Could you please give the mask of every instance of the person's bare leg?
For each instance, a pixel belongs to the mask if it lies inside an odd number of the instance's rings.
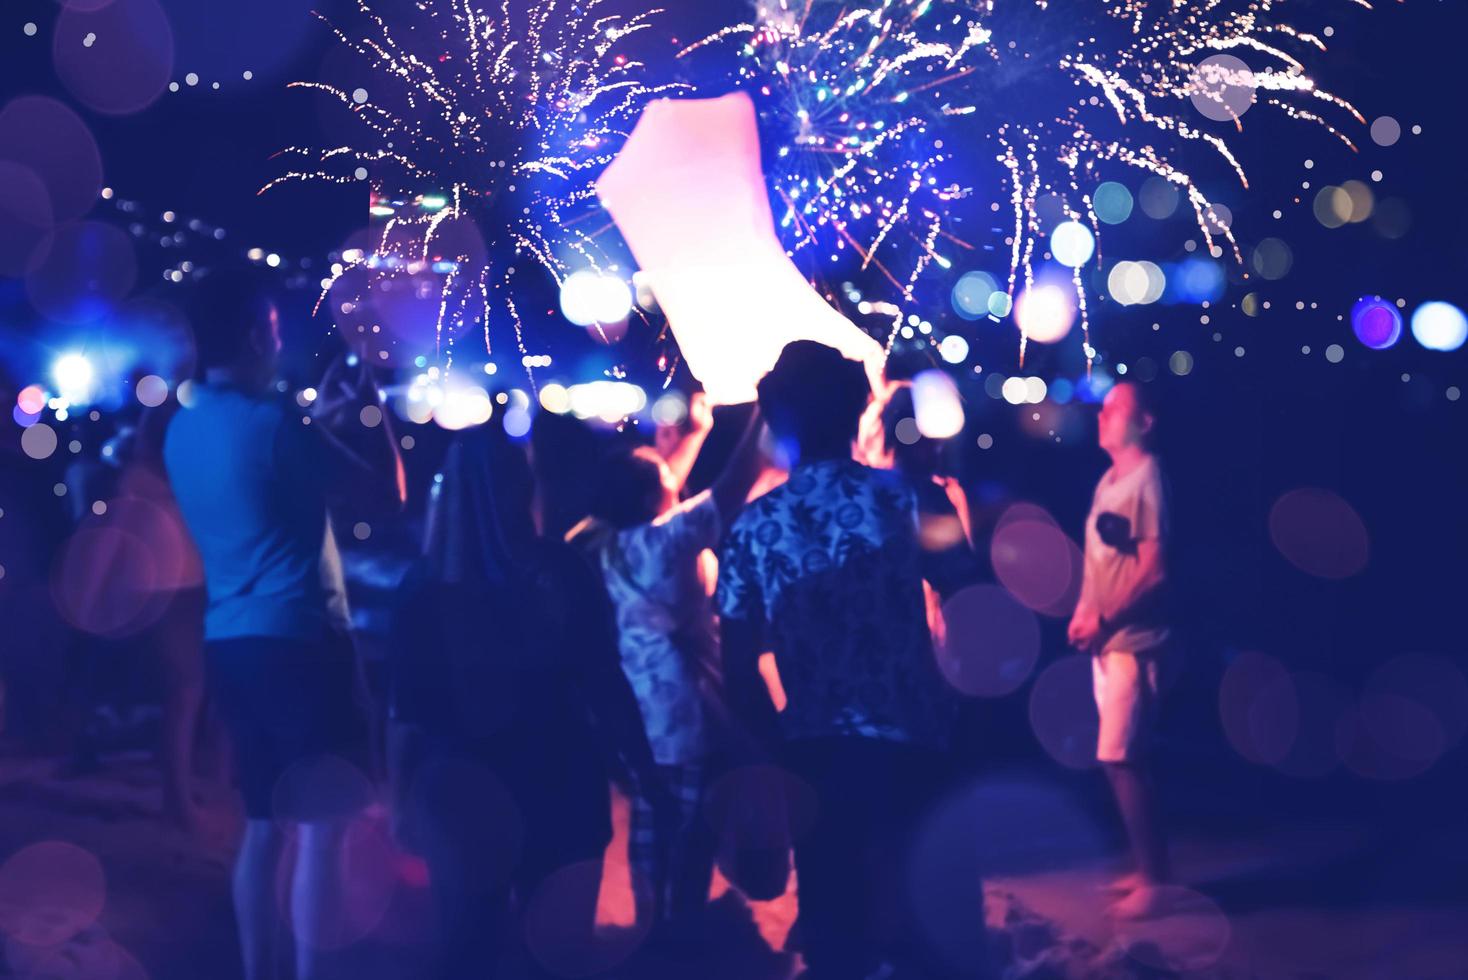
[[[1132,763],[1106,763],[1105,768],[1116,799],[1138,871],[1148,884],[1166,884],[1170,876],[1166,845],[1158,816],[1155,798],[1150,780],[1144,770]]]
[[[296,942],[296,980],[320,980],[323,976],[323,948],[328,946],[338,927],[343,905],[341,856],[345,825],[334,820],[300,824],[297,857],[292,886],[292,917]]]
[[[1136,866],[1138,887],[1112,909],[1123,917],[1145,917],[1160,911],[1161,897],[1156,887],[1170,883],[1171,873],[1165,837],[1158,813],[1154,791],[1147,773],[1139,766],[1129,763],[1107,763],[1105,767],[1128,838]]]
[[[239,853],[234,866],[232,890],[244,967],[244,980],[272,980],[276,975],[276,950],[280,921],[275,892],[276,873],[284,850],[285,837],[270,819],[252,819],[247,822]]]

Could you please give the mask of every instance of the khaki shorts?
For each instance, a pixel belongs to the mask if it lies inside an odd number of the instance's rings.
[[[1159,689],[1159,663],[1156,657],[1116,651],[1093,656],[1093,688],[1099,715],[1097,759],[1105,763],[1119,763],[1133,761],[1145,753],[1154,726]]]

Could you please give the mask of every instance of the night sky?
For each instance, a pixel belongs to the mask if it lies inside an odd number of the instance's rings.
[[[1329,53],[1312,63],[1320,83],[1360,107],[1368,125],[1345,124],[1357,154],[1316,128],[1253,112],[1233,142],[1252,182],[1246,193],[1226,169],[1198,154],[1205,189],[1232,211],[1246,266],[1224,256],[1227,290],[1209,309],[1182,303],[1120,308],[1095,280],[1093,338],[1103,368],[1153,374],[1164,407],[1162,455],[1176,497],[1178,568],[1196,666],[1188,682],[1198,705],[1213,699],[1220,672],[1242,650],[1258,650],[1355,692],[1376,666],[1401,653],[1463,654],[1466,404],[1449,393],[1468,385],[1468,351],[1425,351],[1408,332],[1392,350],[1369,351],[1350,332],[1350,307],[1365,294],[1405,301],[1404,316],[1429,299],[1468,306],[1468,236],[1463,229],[1463,100],[1457,77],[1468,14],[1457,0],[1377,0],[1377,10],[1302,0],[1300,19],[1334,27]],[[361,187],[288,186],[256,195],[283,166],[271,156],[289,143],[328,143],[344,124],[338,110],[318,96],[284,88],[291,79],[352,79],[356,70],[303,2],[162,0],[175,34],[174,80],[196,71],[201,79],[135,113],[111,117],[76,107],[100,148],[107,187],[156,214],[168,209],[227,231],[212,255],[255,248],[314,263],[308,279],[320,279],[328,256],[366,223],[367,194]],[[1075,534],[1102,466],[1089,409],[1077,403],[1014,406],[985,392],[986,374],[1020,374],[1013,325],[962,321],[952,311],[948,292],[964,270],[1007,274],[1006,215],[988,208],[1004,194],[985,129],[1004,120],[973,118],[959,131],[971,197],[958,212],[960,227],[977,249],[921,282],[920,307],[940,333],[961,332],[973,353],[957,370],[969,413],[953,462],[974,495],[996,512],[1010,500],[1038,501]],[[1324,488],[1349,504],[1367,531],[1370,557],[1360,573],[1338,581],[1301,573],[1270,541],[1269,514],[1281,495],[1300,488]],[[0,14],[0,103],[25,94],[46,94],[76,106],[52,65],[53,0],[8,0]],[[38,379],[49,358],[79,336],[34,315],[20,281],[0,279],[0,387],[7,395]],[[558,316],[530,314],[537,348],[555,352],[568,381],[587,380],[621,357],[634,378],[654,385],[652,328],[637,324],[619,352],[600,351]],[[1202,238],[1188,217],[1153,220],[1139,212],[1104,234],[1103,255],[1175,264]],[[1407,215],[1404,234],[1387,238],[1376,220],[1325,228],[1312,210],[1319,188],[1349,180],[1369,184],[1378,210]],[[662,34],[642,39],[651,63],[667,68],[672,49],[741,13],[738,3],[671,0]],[[286,369],[295,385],[307,385],[333,343],[327,321],[307,319],[316,290],[304,289],[286,307],[294,351]],[[1078,382],[1086,367],[1075,336],[1031,356],[1023,374]],[[1242,279],[1256,244],[1271,236],[1287,243],[1294,261],[1280,280]],[[169,296],[158,274],[180,256],[140,247],[137,294]],[[53,479],[16,451],[18,429],[5,422],[4,467],[41,486]],[[1400,121],[1402,138],[1390,148],[1375,144],[1368,123],[1383,115]],[[898,344],[898,372],[929,365],[934,357],[918,345]],[[1063,653],[1063,623],[1046,626],[1047,658]],[[1167,367],[1178,350],[1191,355],[1191,372],[1179,377]],[[1249,293],[1270,306],[1249,316],[1239,307]],[[106,201],[91,216],[127,224]],[[506,362],[499,378],[514,384],[518,365]],[[1344,348],[1339,364],[1325,357],[1331,344]],[[1112,175],[1137,190],[1136,176]]]

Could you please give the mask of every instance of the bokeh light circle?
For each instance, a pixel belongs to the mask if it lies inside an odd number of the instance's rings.
[[[603,869],[602,859],[595,859],[562,866],[543,879],[526,902],[523,920],[524,945],[538,965],[550,976],[566,978],[584,978],[600,975],[615,968],[634,954],[648,935],[650,923],[628,929],[598,931],[595,926],[595,913]]]
[[[35,309],[50,319],[65,323],[93,322],[111,313],[132,288],[137,277],[137,261],[131,240],[125,231],[110,224],[89,221],[60,227],[48,237],[48,250],[44,260],[30,270],[26,278],[27,292]]]
[[[1252,255],[1252,264],[1255,271],[1264,278],[1270,280],[1278,280],[1284,278],[1293,266],[1293,251],[1281,238],[1264,238],[1255,248]]]
[[[1022,509],[1010,508],[1000,519],[991,538],[990,559],[999,583],[1025,607],[1051,617],[1067,617],[1073,610],[1079,594],[1082,558],[1079,548],[1047,513],[1035,507],[1039,516],[1030,516],[1028,505],[1016,505]]]
[[[46,841],[27,846],[13,854],[0,867],[0,931],[11,939],[28,946],[55,947],[93,924],[101,913],[106,901],[106,878],[100,862],[88,851],[64,841]]]
[[[1151,176],[1144,181],[1139,191],[1138,201],[1144,213],[1155,220],[1163,220],[1172,216],[1179,206],[1180,192],[1177,185],[1166,179],[1159,176]]]
[[[1059,286],[1042,284],[1027,288],[1014,302],[1014,318],[1029,340],[1041,343],[1057,343],[1069,333],[1075,321],[1077,313],[1074,300]]]
[[[961,432],[964,424],[964,415],[961,397],[953,380],[945,372],[938,370],[928,370],[920,373],[913,379],[912,394],[916,427],[920,434],[931,439],[949,439]]]
[[[1382,116],[1372,121],[1370,128],[1370,134],[1373,141],[1380,146],[1388,147],[1393,145],[1399,141],[1402,131],[1400,123],[1394,118],[1390,116]]]
[[[944,637],[937,655],[942,674],[954,688],[965,695],[981,697],[1001,697],[1016,691],[1031,676],[1039,657],[1041,641],[1039,622],[1034,614],[1003,589],[986,583],[967,587],[950,597],[943,605]]]
[[[1166,286],[1166,275],[1155,263],[1145,261],[1120,261],[1108,273],[1107,288],[1110,296],[1123,306],[1136,305],[1149,305],[1158,301],[1163,296]]]
[[[1294,737],[1287,750],[1274,764],[1276,769],[1295,778],[1319,780],[1339,767],[1342,760],[1341,734],[1343,722],[1349,720],[1352,701],[1344,686],[1334,678],[1315,672],[1301,671],[1276,680],[1263,689],[1254,710],[1253,724],[1261,730],[1289,712],[1292,704],[1297,723]]]
[[[1095,253],[1095,238],[1091,229],[1079,221],[1069,220],[1058,225],[1051,234],[1050,245],[1051,251],[1057,261],[1070,268],[1077,268],[1088,263]]]
[[[1029,716],[1031,728],[1044,750],[1057,762],[1069,768],[1079,769],[1092,768],[1098,764],[1096,757],[1099,722],[1094,697],[1092,657],[1078,653],[1064,656],[1047,666],[1036,679],[1030,693]]]
[[[1244,652],[1235,657],[1225,669],[1219,690],[1219,713],[1225,735],[1233,748],[1245,759],[1258,765],[1274,765],[1283,760],[1294,743],[1299,727],[1298,706],[1290,673],[1279,661],[1262,653]]]
[[[142,110],[158,99],[167,87],[173,68],[173,32],[168,18],[156,0],[115,0],[96,10],[80,10],[68,5],[57,18],[53,39],[53,59],[58,76],[76,99],[99,113],[122,116]]]
[[[65,620],[81,631],[107,637],[119,637],[133,634],[160,618],[167,605],[168,594],[160,589],[160,575],[151,546],[141,538],[108,524],[84,525],[64,545],[53,572],[52,591],[57,608]]]
[[[1321,488],[1301,488],[1284,493],[1272,506],[1268,520],[1270,537],[1278,551],[1301,571],[1324,579],[1344,579],[1359,573],[1367,564],[1370,549],[1367,529],[1356,511],[1339,495]]]
[[[1414,312],[1410,321],[1413,335],[1420,345],[1431,350],[1449,352],[1458,350],[1468,339],[1468,318],[1461,309],[1447,302],[1433,301],[1422,304]]]
[[[1236,57],[1226,54],[1215,54],[1201,61],[1194,70],[1189,86],[1190,98],[1195,108],[1208,119],[1219,122],[1234,122],[1242,116],[1254,105],[1258,83],[1248,64]]]
[[[1341,726],[1342,755],[1347,766],[1360,776],[1378,780],[1411,779],[1430,770],[1444,754],[1459,744],[1468,730],[1468,680],[1458,665],[1446,657],[1426,654],[1407,654],[1384,663],[1368,677],[1353,716]]]
[[[1092,197],[1092,210],[1101,222],[1114,225],[1123,223],[1131,216],[1134,206],[1134,197],[1125,185],[1112,181],[1105,181],[1097,186]]]
[[[37,249],[46,239],[54,224],[49,191],[40,177],[27,166],[0,158],[0,277],[21,277],[30,265],[45,256],[37,254]]]
[[[951,299],[953,307],[961,317],[971,320],[979,319],[989,315],[991,298],[999,289],[994,279],[986,273],[979,271],[971,271],[961,276],[953,287]]]
[[[136,395],[140,403],[146,407],[154,408],[160,406],[168,399],[168,384],[162,377],[149,374],[139,380],[136,386]]]
[[[1362,297],[1353,307],[1350,318],[1353,331],[1362,344],[1371,349],[1380,350],[1389,348],[1397,343],[1403,332],[1402,316],[1395,305],[1378,296]]]
[[[102,187],[103,172],[100,152],[88,127],[74,111],[59,101],[47,97],[23,96],[8,103],[0,114],[0,158],[25,166],[46,185],[55,221],[66,222],[80,217],[93,207]]]
[[[23,430],[21,437],[21,447],[26,456],[36,460],[43,460],[48,458],[55,452],[58,442],[57,434],[52,427],[44,423],[37,422]]]
[[[565,318],[577,326],[589,327],[595,324],[614,324],[626,320],[630,314],[634,298],[631,288],[619,277],[582,269],[566,277],[560,287],[560,307]]]

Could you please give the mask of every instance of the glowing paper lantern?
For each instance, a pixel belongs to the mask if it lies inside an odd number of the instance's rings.
[[[625,238],[670,326],[691,372],[702,383],[712,404],[753,401],[758,380],[769,370],[786,344],[799,339],[816,340],[863,362],[875,384],[885,363],[883,348],[823,300],[793,265],[777,238],[765,188],[754,107],[747,94],[739,93],[708,100],[662,100],[648,105],[616,159],[597,182],[597,192]]]

